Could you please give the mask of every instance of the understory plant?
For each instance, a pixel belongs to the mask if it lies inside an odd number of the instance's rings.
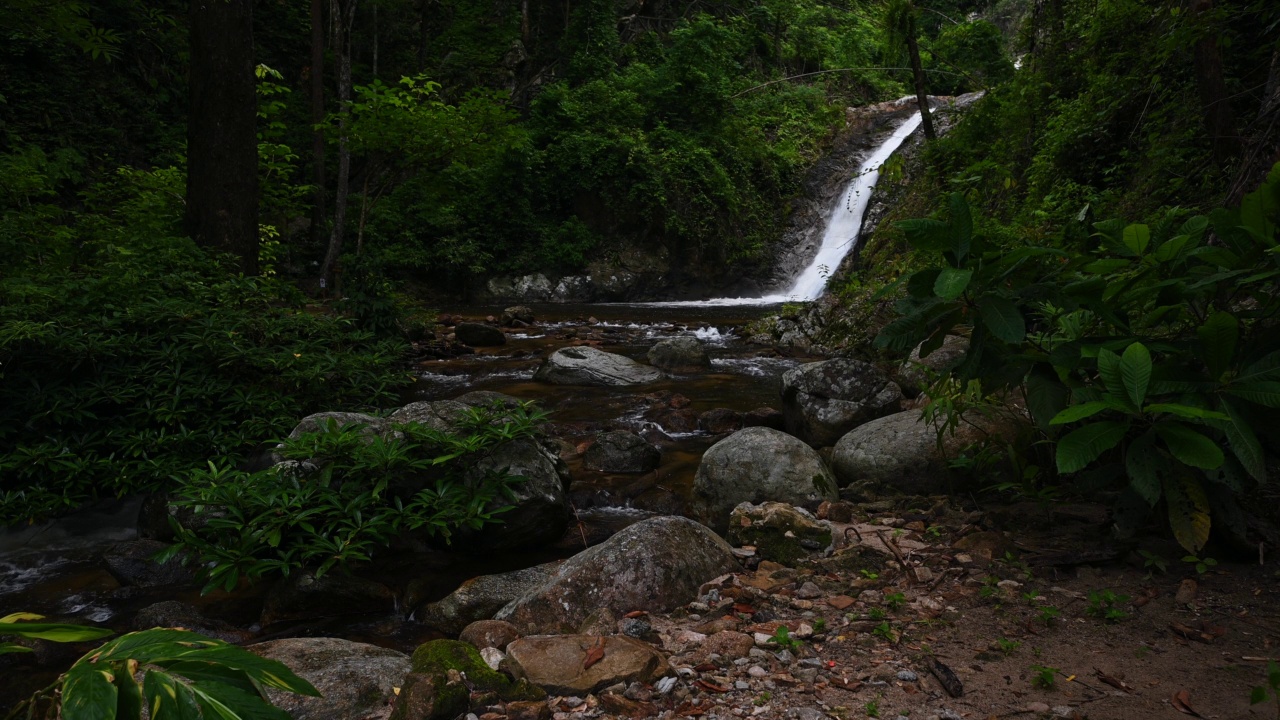
[[[1024,397],[1032,421],[1052,447],[1057,474],[1086,489],[1121,486],[1117,524],[1130,530],[1150,509],[1162,504],[1176,540],[1193,555],[1206,544],[1213,520],[1234,533],[1243,534],[1244,516],[1236,498],[1267,480],[1261,437],[1275,431],[1265,419],[1280,403],[1280,354],[1277,229],[1280,218],[1280,169],[1278,165],[1261,188],[1245,197],[1241,206],[1195,217],[1171,211],[1155,226],[1112,220],[1091,223],[1087,206],[1050,244],[1006,247],[978,234],[967,199],[957,192],[950,197],[948,216],[898,223],[914,249],[934,260],[930,266],[901,279],[907,293],[897,306],[901,316],[878,335],[877,346],[905,353],[920,344],[922,356],[939,347],[948,334],[969,334],[969,349],[952,371],[960,382],[978,381],[985,392],[1014,392]]]
[[[413,422],[392,425],[383,433],[363,424],[340,424],[331,418],[319,429],[282,440],[275,451],[281,462],[266,470],[251,473],[211,462],[207,468],[176,478],[180,485],[173,502],[179,513],[171,518],[177,540],[161,557],[162,561],[177,556],[197,561],[205,578],[205,593],[219,586],[229,590],[243,580],[307,569],[320,576],[334,568],[367,561],[406,532],[447,540],[459,528],[479,529],[511,508],[506,502],[520,478],[481,463],[500,444],[534,436],[546,414],[528,403],[509,407],[495,406],[470,408],[458,416],[449,432]]]

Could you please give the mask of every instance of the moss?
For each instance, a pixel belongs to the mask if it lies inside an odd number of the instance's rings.
[[[807,542],[811,547],[815,542],[819,548],[825,548],[831,545],[832,541],[831,531],[825,529],[803,530],[792,530],[795,534],[792,538],[786,535],[788,528],[770,526],[764,523],[756,523],[748,527],[734,526],[730,527],[730,539],[734,544],[756,546],[759,558],[790,566],[810,556],[811,551],[803,545]]]
[[[506,675],[489,668],[475,647],[465,642],[441,639],[429,642],[418,647],[412,657],[412,672],[438,677],[446,676],[451,669],[464,673],[473,690],[481,692],[494,692],[504,701],[539,700],[546,697],[546,692],[526,680],[514,681]]]

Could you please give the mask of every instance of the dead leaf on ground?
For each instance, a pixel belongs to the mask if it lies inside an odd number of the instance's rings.
[[[1169,625],[1170,630],[1177,636],[1187,640],[1191,640],[1204,643],[1210,643],[1216,638],[1221,637],[1226,634],[1226,629],[1221,626],[1204,626],[1199,629],[1188,626],[1176,621],[1171,621]]]
[[[718,685],[702,679],[695,680],[696,685],[708,691],[718,693],[726,693],[730,691],[730,687]]]
[[[1107,675],[1099,669],[1095,668],[1095,676],[1100,681],[1112,687],[1130,694],[1134,694],[1134,689],[1126,684],[1121,679]]]
[[[737,603],[739,604],[734,604],[733,609],[735,613],[740,613],[752,615],[757,611],[752,606],[745,604]]]
[[[1170,700],[1172,706],[1178,711],[1198,718],[1203,717],[1190,706],[1188,690],[1181,690],[1174,693]]]
[[[597,644],[588,649],[584,660],[583,667],[584,670],[589,669],[594,665],[601,661],[604,657],[605,652],[604,647],[604,639],[602,636]]]
[[[963,696],[964,692],[963,684],[953,671],[946,665],[934,658],[930,658],[930,670],[939,681],[948,694],[957,698]]]
[[[623,617],[628,619],[641,617],[646,616],[649,614],[647,611],[641,610],[635,610],[624,615]]]

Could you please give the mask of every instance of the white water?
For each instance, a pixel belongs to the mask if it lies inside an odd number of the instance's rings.
[[[764,305],[815,300],[824,292],[828,277],[857,243],[863,218],[884,163],[918,127],[922,121],[921,114],[917,112],[906,120],[864,161],[830,216],[818,253],[808,267],[798,276],[789,290],[757,297],[716,298],[704,300],[643,303],[648,306],[729,306]]]

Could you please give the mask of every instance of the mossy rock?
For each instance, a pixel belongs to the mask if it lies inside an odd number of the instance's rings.
[[[546,699],[545,691],[525,680],[515,681],[505,674],[492,670],[485,662],[475,647],[467,643],[454,640],[441,639],[426,643],[418,647],[412,657],[412,672],[437,677],[446,677],[451,669],[464,673],[474,692],[495,692],[503,701],[537,700]]]
[[[734,509],[730,519],[727,538],[730,543],[738,546],[749,545],[756,547],[757,557],[791,566],[832,545],[832,531],[828,525],[819,521],[806,511],[783,503],[766,502],[759,505],[743,503]]]
[[[410,673],[405,678],[399,693],[396,698],[389,720],[450,720],[459,716],[468,711],[471,697],[469,689],[461,681],[449,682],[445,675],[437,675]]]

